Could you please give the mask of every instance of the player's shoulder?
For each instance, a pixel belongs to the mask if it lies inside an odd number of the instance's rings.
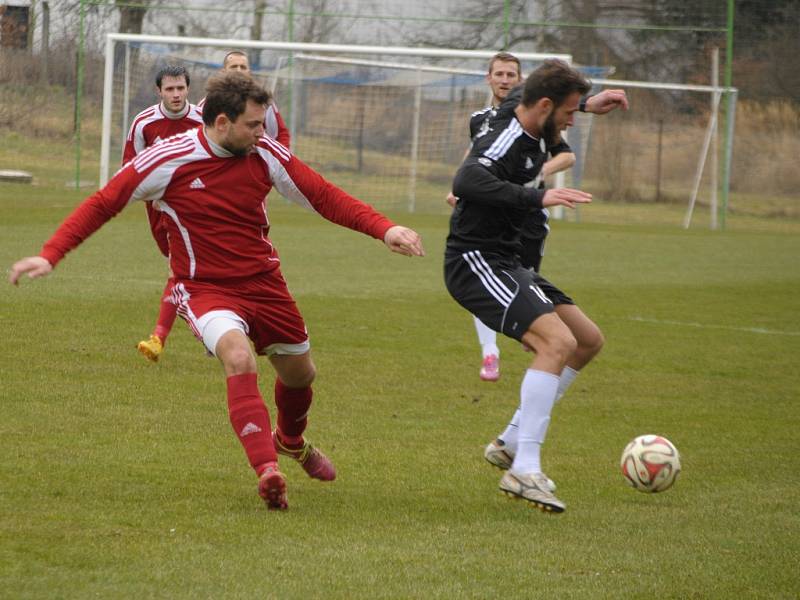
[[[513,155],[517,152],[516,148],[520,145],[519,140],[523,139],[523,130],[518,120],[512,114],[511,116],[502,118],[498,116],[492,121],[490,130],[482,137],[476,140],[475,148],[479,153],[496,161],[506,158]]]
[[[159,104],[155,104],[141,111],[134,117],[133,121],[133,125],[135,126],[141,123],[150,121],[162,117],[159,108]]]
[[[189,103],[189,109],[187,113],[187,117],[191,120],[196,121],[202,124],[202,109],[199,104],[195,105],[196,104]]]
[[[479,110],[472,113],[470,117],[472,119],[483,116],[485,116],[493,110],[493,106],[488,106],[484,108]]]
[[[276,140],[266,135],[265,135],[260,138],[256,144],[256,148],[259,154],[262,158],[266,157],[265,152],[276,157],[285,162],[291,158],[291,151],[285,146]]]
[[[147,148],[138,154],[132,161],[134,168],[137,172],[141,173],[153,167],[175,159],[189,156],[197,152],[200,145],[198,137],[199,129],[192,129],[177,135],[168,138],[158,143]]]

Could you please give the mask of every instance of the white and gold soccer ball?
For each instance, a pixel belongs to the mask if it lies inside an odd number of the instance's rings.
[[[620,463],[622,473],[628,483],[638,491],[646,493],[653,493],[665,491],[672,486],[681,470],[680,456],[677,449],[669,440],[662,436],[649,434],[636,437],[627,445],[623,451]]]

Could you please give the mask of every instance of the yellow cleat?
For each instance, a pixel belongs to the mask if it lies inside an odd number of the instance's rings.
[[[148,360],[152,362],[158,362],[160,356],[163,350],[163,344],[160,338],[155,335],[151,335],[148,340],[145,340],[138,343],[137,350]]]

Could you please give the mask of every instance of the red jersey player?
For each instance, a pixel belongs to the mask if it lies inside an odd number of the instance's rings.
[[[203,126],[149,148],[124,166],[105,187],[86,200],[66,219],[37,256],[24,258],[11,267],[8,280],[15,285],[24,274],[33,279],[48,274],[64,256],[134,200],[149,201],[167,217],[171,266],[175,279],[170,296],[195,334],[222,363],[227,381],[227,399],[230,422],[259,480],[258,491],[270,510],[287,508],[285,478],[277,466],[278,453],[298,461],[309,476],[329,482],[337,475],[330,460],[304,439],[315,374],[306,327],[281,274],[279,259],[268,236],[270,225],[263,201],[272,186],[288,198],[322,215],[326,219],[384,241],[392,251],[411,256],[424,256],[420,238],[414,231],[392,223],[389,219],[325,180],[275,141],[263,135],[263,122],[270,95],[246,75],[226,72],[209,80]],[[278,420],[274,431],[257,383],[256,354],[267,356],[276,372],[275,393]]]
[[[159,71],[155,79],[157,93],[161,100],[158,104],[152,106],[140,112],[134,119],[127,138],[123,154],[123,164],[127,163],[147,148],[173,136],[202,125],[202,115],[198,108],[187,101],[189,91],[190,77],[185,68],[178,66],[168,66]],[[168,293],[173,283],[171,275],[164,289],[156,325],[149,339],[140,342],[137,347],[140,353],[153,362],[157,361],[176,318],[176,306],[169,301]],[[160,212],[153,209],[151,201],[145,203],[152,233],[162,254],[168,257],[167,228]]]
[[[156,327],[148,339],[138,343],[137,348],[149,361],[157,362],[161,354],[175,318],[175,305],[168,301],[165,294],[162,298]],[[273,101],[267,108],[264,123],[265,134],[289,148],[290,144],[290,133]],[[223,60],[223,71],[231,71],[249,74],[250,70],[247,56],[243,52],[234,50],[226,54]],[[196,105],[201,116],[205,98]],[[165,290],[171,288],[171,281],[168,279]],[[188,73],[187,76],[187,89],[188,87]]]

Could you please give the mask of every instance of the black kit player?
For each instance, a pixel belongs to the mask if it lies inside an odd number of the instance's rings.
[[[455,300],[491,328],[522,342],[537,353],[521,384],[517,447],[512,463],[500,482],[500,490],[512,496],[522,498],[547,511],[563,512],[566,506],[553,494],[552,483],[542,471],[540,453],[563,372],[579,348],[575,329],[587,328],[596,338],[594,356],[604,342],[600,331],[561,290],[520,262],[522,230],[531,212],[558,205],[574,208],[576,204],[591,202],[591,194],[568,188],[544,190],[524,185],[536,179],[546,156],[541,140],[552,146],[560,140],[560,132],[573,124],[574,116],[591,85],[581,74],[561,61],[548,60],[525,80],[521,103],[506,117],[497,116],[485,134],[475,139],[469,155],[456,174],[452,192],[460,199],[452,214],[445,258],[445,283]],[[586,110],[600,114],[628,104],[623,91],[608,90],[586,100]]]
[[[522,79],[521,65],[518,57],[506,52],[498,52],[490,59],[486,79],[492,94],[491,103],[488,107],[472,114],[469,123],[469,136],[471,140],[488,132],[491,120],[496,117],[499,110],[513,111],[521,97],[520,83]],[[477,317],[473,317],[478,340],[481,347],[482,359],[479,376],[482,381],[495,382],[500,378],[500,350],[497,344],[497,333],[480,321]],[[532,216],[532,226],[524,230],[524,242],[521,256],[523,265],[531,267],[538,272],[543,250],[543,240],[547,233],[546,220],[547,215],[545,209]],[[541,176],[548,176],[571,167],[575,161],[575,156],[564,142],[560,142],[555,146],[547,149],[554,158],[545,162],[540,171]],[[449,205],[454,207],[458,199],[451,191],[446,198]],[[502,461],[503,448],[491,448],[491,457],[499,456]],[[468,157],[472,144],[463,157]],[[514,95],[510,102],[508,98],[512,91]]]

